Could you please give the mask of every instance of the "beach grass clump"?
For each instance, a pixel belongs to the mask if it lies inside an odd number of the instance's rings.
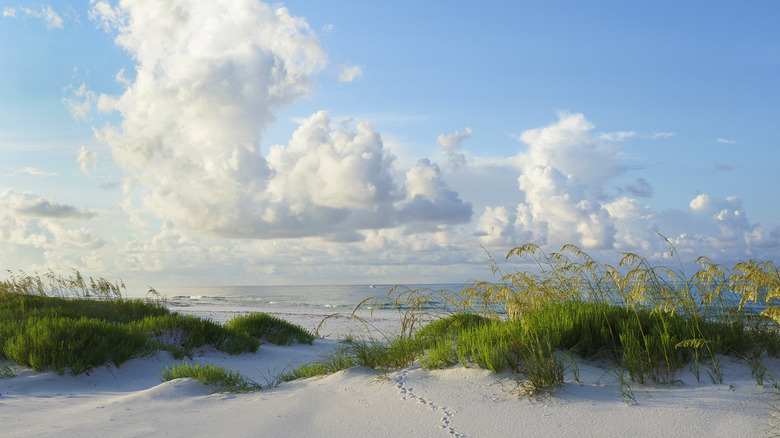
[[[189,355],[194,348],[208,345],[231,354],[239,354],[245,352],[256,352],[259,346],[259,341],[246,332],[230,329],[211,320],[188,315],[181,315],[177,313],[171,313],[161,316],[146,317],[131,324],[135,331],[151,334],[156,342],[165,350],[168,346],[180,347]]]
[[[302,364],[291,368],[291,369],[280,374],[277,379],[285,382],[295,380],[301,378],[307,378],[329,374],[361,365],[352,350],[344,345],[334,351],[325,355],[319,360],[309,363]],[[356,341],[356,343],[366,343],[366,341]]]
[[[372,357],[383,360],[362,360],[363,365],[386,369],[419,360],[423,368],[444,368],[456,365],[476,366],[498,372],[507,370],[517,373],[520,386],[528,393],[547,392],[562,383],[567,369],[578,375],[573,356],[604,362],[620,370],[622,392],[631,395],[628,381],[643,383],[648,380],[670,384],[675,383],[678,371],[689,365],[699,379],[703,370],[716,382],[721,381],[720,362],[724,354],[751,362],[757,384],[762,384],[767,375],[763,363],[766,358],[780,356],[780,271],[773,263],[754,260],[738,263],[730,270],[703,257],[696,261],[702,268],[688,277],[673,245],[669,243],[669,257],[678,260],[679,268],[655,266],[639,255],[626,252],[616,266],[599,263],[574,245],[566,245],[558,252],[547,254],[538,246],[529,244],[512,249],[506,256],[530,263],[531,268],[504,273],[491,257],[491,267],[498,281],[469,281],[459,291],[416,289],[397,286],[388,291],[387,296],[366,299],[356,307],[353,316],[361,309],[396,308],[403,322],[398,336],[382,344],[387,352],[372,351]],[[337,353],[350,359],[343,363],[355,363],[356,351],[354,346]]]
[[[49,367],[62,375],[67,367],[74,374],[79,374],[90,368],[110,361],[118,365],[129,359],[149,352],[147,335],[131,331],[125,326],[93,318],[48,317],[31,317],[21,325],[15,334],[6,338],[3,347],[4,356],[21,365],[41,371]]]
[[[161,373],[161,378],[164,382],[182,378],[192,378],[199,381],[204,384],[215,388],[215,392],[247,392],[261,390],[262,386],[258,383],[244,376],[240,375],[238,371],[227,370],[223,367],[210,364],[205,366],[185,362],[185,363],[165,368]]]
[[[252,314],[237,316],[231,319],[225,326],[228,330],[244,333],[258,339],[263,339],[276,345],[290,345],[294,342],[302,344],[312,344],[315,338],[314,334],[300,326],[270,315],[263,313],[250,313]]]
[[[10,279],[0,282],[0,359],[38,370],[51,369],[61,374],[69,369],[72,374],[79,374],[93,367],[111,362],[118,366],[129,359],[154,353],[161,350],[171,352],[177,360],[192,354],[194,349],[207,346],[232,354],[256,351],[260,344],[258,328],[262,328],[263,336],[271,341],[287,344],[294,340],[311,343],[313,336],[303,329],[276,318],[267,319],[261,324],[252,316],[242,319],[227,327],[209,320],[171,312],[162,304],[163,300],[152,288],[154,299],[125,299],[121,294],[125,284],[112,283],[100,278],[86,280],[77,270],[74,277],[58,277],[50,271],[43,276],[10,273]]]

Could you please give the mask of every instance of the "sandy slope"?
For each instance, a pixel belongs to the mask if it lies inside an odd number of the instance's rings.
[[[699,384],[691,373],[684,371],[675,387],[635,384],[632,388],[638,403],[629,407],[621,396],[613,372],[591,364],[578,364],[580,383],[575,382],[570,371],[565,385],[548,398],[532,399],[518,396],[516,384],[509,374],[498,376],[483,370],[458,368],[430,371],[414,366],[382,376],[371,370],[356,368],[325,377],[290,382],[273,389],[253,393],[219,394],[193,380],[179,380],[163,383],[158,376],[162,369],[177,362],[165,352],[154,357],[135,359],[119,367],[106,366],[78,376],[20,370],[15,378],[0,379],[0,435],[5,437],[98,436],[288,436],[351,437],[374,436],[398,437],[601,436],[767,436],[770,408],[767,401],[780,405],[780,399],[771,390],[756,386],[745,363],[724,359],[724,384],[713,385],[705,371]],[[201,364],[217,363],[263,383],[273,374],[294,364],[312,361],[336,346],[336,339],[324,339],[309,345],[282,347],[264,345],[254,354],[231,356],[212,351],[203,351],[193,359]],[[780,363],[772,362],[771,369],[780,371]]]

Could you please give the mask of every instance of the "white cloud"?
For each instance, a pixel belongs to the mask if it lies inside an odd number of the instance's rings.
[[[125,77],[125,68],[121,68],[114,77],[117,82],[122,84],[125,86],[130,86],[131,82],[130,80]]]
[[[650,135],[650,138],[653,139],[663,138],[667,138],[671,137],[675,135],[675,133],[669,132],[657,132]]]
[[[456,131],[454,134],[447,136],[440,134],[437,139],[437,143],[442,147],[451,165],[455,168],[465,164],[465,156],[462,152],[463,148],[463,143],[465,139],[471,138],[472,134],[472,129],[468,126],[463,134]]]
[[[246,207],[263,197],[270,171],[265,160],[258,151],[259,133],[274,120],[273,111],[292,102],[311,89],[311,76],[322,68],[326,60],[318,41],[303,20],[292,16],[284,9],[253,1],[219,2],[202,2],[185,5],[172,1],[126,2],[113,7],[105,2],[95,3],[90,16],[118,33],[116,42],[131,53],[137,62],[135,79],[121,96],[101,96],[98,106],[102,111],[117,110],[122,118],[121,126],[109,126],[99,131],[98,137],[110,146],[115,161],[146,188],[145,202],[165,217],[190,228],[203,230],[202,222],[211,223],[206,229],[215,232],[233,227],[241,216],[258,214],[254,207]],[[234,211],[222,211],[221,207],[233,207]]]
[[[80,248],[95,248],[101,246],[103,241],[90,230],[83,227],[77,228],[70,228],[64,224],[68,221],[80,221],[89,220],[97,216],[94,212],[64,204],[48,199],[41,198],[28,193],[19,193],[10,189],[0,191],[0,241],[4,242],[4,247],[11,245],[19,245],[37,248],[55,249]]]
[[[414,168],[406,172],[406,189],[409,200],[405,202],[399,214],[400,222],[406,224],[407,233],[441,230],[443,226],[468,222],[471,218],[472,212],[471,204],[463,202],[457,193],[449,189],[442,180],[439,167],[426,159],[421,159]]]
[[[500,206],[495,208],[487,207],[478,220],[476,227],[477,234],[483,243],[490,246],[510,247],[516,245],[520,240],[532,241],[533,236],[529,235],[522,235],[522,230],[516,229],[517,210],[507,207]]]
[[[267,160],[275,175],[270,181],[268,190],[275,199],[288,199],[327,208],[361,208],[390,203],[396,198],[394,183],[390,174],[394,158],[385,153],[379,136],[367,122],[358,123],[356,133],[344,130],[335,132],[331,130],[327,112],[322,111],[315,114],[298,128],[287,147],[273,146]]]
[[[726,144],[737,144],[737,142],[733,140],[721,138],[717,138],[715,141],[719,143]]]
[[[521,171],[517,184],[525,197],[525,202],[518,207],[517,226],[534,236],[535,240],[547,244],[574,242],[586,248],[598,248],[611,247],[614,242],[614,226],[607,211],[600,205],[603,184],[609,179],[624,172],[621,151],[598,141],[589,134],[594,127],[580,114],[561,114],[558,123],[542,128],[526,131],[519,138],[528,145],[528,151],[519,154],[513,159]]]
[[[21,168],[11,168],[11,174],[14,175],[22,174],[37,177],[46,177],[55,176],[58,174],[55,172],[47,171],[34,167],[25,167]]]
[[[171,224],[188,231],[211,236],[263,238],[319,236],[340,241],[363,240],[360,231],[424,223],[434,230],[470,220],[471,208],[437,178],[438,189],[426,195],[415,194],[409,199],[394,180],[395,161],[369,123],[358,123],[355,129],[332,130],[327,112],[319,112],[302,121],[287,145],[272,146],[266,158],[259,153],[260,134],[274,119],[274,111],[305,95],[311,89],[311,77],[322,69],[327,58],[304,20],[290,16],[286,9],[253,1],[189,3],[186,15],[176,1],[159,1],[143,3],[126,2],[115,7],[96,2],[91,17],[118,32],[116,41],[132,54],[137,61],[136,76],[121,96],[101,96],[98,101],[100,111],[118,111],[122,124],[99,129],[98,138],[109,145],[114,159],[136,185],[128,193],[143,200],[143,205]]]
[[[620,248],[649,248],[657,238],[652,230],[653,214],[635,199],[623,196],[611,201],[605,189],[610,180],[629,171],[622,150],[608,143],[628,139],[637,135],[632,131],[622,131],[606,134],[593,135],[594,126],[580,114],[562,113],[557,123],[523,132],[518,138],[526,145],[526,149],[511,159],[520,174],[517,180],[521,202],[515,205],[487,206],[478,221],[476,228],[477,234],[485,244],[506,247],[531,242],[557,249],[561,244],[572,243],[589,250]],[[632,196],[652,196],[653,188],[645,179],[639,178],[634,182],[618,189],[618,194],[627,193]]]
[[[349,66],[347,65],[343,65],[340,73],[338,78],[340,82],[352,82],[357,78],[363,75],[363,66],[353,65]]]
[[[75,120],[86,120],[95,105],[98,101],[98,96],[92,91],[88,89],[85,83],[82,83],[77,89],[71,85],[64,89],[71,95],[62,99],[61,101],[66,107]]]
[[[690,209],[694,211],[694,212],[698,212],[707,210],[712,203],[712,199],[709,195],[705,194],[701,194],[692,200],[689,205]]]
[[[118,7],[116,8],[112,7],[108,1],[100,1],[90,0],[92,7],[88,14],[89,18],[97,23],[99,27],[103,28],[105,31],[110,32],[114,29],[118,29],[126,25],[126,21],[128,17],[128,13],[123,9]]]
[[[736,261],[760,253],[765,254],[780,247],[780,230],[768,231],[748,220],[740,200],[735,197],[720,199],[707,194],[696,195],[686,210],[669,209],[659,212],[624,194],[636,197],[652,196],[653,188],[643,177],[617,190],[617,198],[611,200],[604,188],[609,180],[628,171],[619,149],[600,143],[601,138],[591,136],[593,126],[581,115],[563,115],[556,124],[524,132],[520,137],[528,148],[513,159],[520,171],[518,185],[524,201],[515,206],[488,206],[477,221],[476,232],[483,243],[504,248],[531,242],[555,249],[566,243],[573,243],[590,250],[606,250],[603,254],[614,257],[614,250],[637,252],[651,259],[664,259],[669,254],[666,242],[657,233],[667,236],[682,256],[692,262],[698,255],[708,255],[729,261]]]
[[[91,175],[91,171],[95,169],[97,164],[97,154],[83,146],[82,146],[80,150],[76,160],[79,165],[80,170],[84,175],[89,176]]]
[[[64,29],[64,22],[60,15],[49,6],[40,6],[40,9],[33,9],[21,6],[17,8],[11,7],[7,7],[3,9],[3,17],[18,18],[18,13],[21,13],[27,16],[43,20],[47,28],[52,29]]]
[[[632,131],[616,131],[618,132],[603,133],[597,136],[600,139],[610,141],[623,141],[629,138],[636,136],[636,132]]]

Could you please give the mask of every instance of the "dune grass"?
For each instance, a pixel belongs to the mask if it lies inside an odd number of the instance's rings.
[[[181,378],[193,378],[208,386],[214,387],[216,392],[246,392],[259,390],[263,387],[256,382],[241,375],[237,371],[227,370],[221,366],[193,364],[185,363],[168,367],[160,374],[163,381],[168,381]]]
[[[289,344],[295,341],[311,343],[312,335],[301,328],[263,314],[252,314],[236,318],[224,326],[209,320],[171,312],[162,305],[160,297],[151,289],[153,298],[128,300],[122,296],[123,284],[102,279],[86,279],[76,270],[74,276],[60,277],[50,272],[43,276],[10,273],[10,280],[0,281],[0,360],[4,364],[3,375],[11,371],[6,361],[37,370],[51,369],[61,374],[68,370],[74,375],[108,362],[119,366],[129,359],[154,353],[160,350],[169,351],[178,359],[193,354],[194,349],[207,346],[232,354],[257,351],[262,337],[276,343]]]
[[[731,270],[700,257],[696,262],[702,267],[689,278],[681,267],[655,266],[637,254],[625,253],[617,267],[599,263],[574,245],[565,245],[560,252],[547,254],[537,245],[529,244],[511,250],[505,258],[532,262],[533,268],[504,273],[491,258],[491,266],[499,281],[472,281],[458,291],[437,291],[396,286],[384,297],[373,297],[359,304],[353,313],[356,319],[358,310],[393,307],[400,311],[403,322],[400,334],[386,343],[364,342],[342,348],[334,356],[293,370],[288,377],[309,375],[359,365],[383,369],[400,368],[418,360],[424,368],[444,368],[456,365],[515,372],[521,388],[530,394],[549,392],[563,383],[567,368],[577,379],[578,371],[573,357],[600,361],[615,369],[625,398],[633,399],[630,382],[674,383],[679,370],[689,366],[699,380],[708,376],[715,383],[722,382],[720,359],[724,354],[749,361],[758,385],[766,379],[778,383],[763,365],[765,358],[780,356],[780,305],[780,270],[771,262],[752,260],[736,264]],[[452,315],[425,325],[433,313]],[[376,360],[365,361],[360,352],[368,348]],[[673,261],[678,255],[669,242],[669,256]]]
[[[227,329],[246,333],[256,338],[265,340],[276,345],[290,345],[294,342],[312,344],[315,338],[314,334],[297,325],[288,322],[276,317],[263,313],[253,313],[248,315],[234,317],[226,325]]]
[[[496,281],[472,281],[456,292],[393,287],[386,296],[367,299],[355,307],[354,317],[361,308],[398,308],[402,319],[401,332],[389,339],[349,340],[318,361],[293,368],[272,379],[278,382],[328,373],[361,365],[385,372],[419,362],[423,368],[478,367],[497,372],[510,371],[516,374],[519,387],[529,394],[548,393],[563,383],[567,370],[577,379],[576,357],[601,362],[614,371],[626,401],[633,399],[630,383],[650,381],[673,384],[680,370],[689,367],[700,381],[709,377],[715,383],[723,382],[719,363],[724,355],[748,360],[758,385],[779,383],[764,365],[766,358],[780,356],[780,271],[770,262],[752,260],[736,264],[731,270],[700,257],[700,269],[689,278],[681,267],[654,266],[636,254],[625,254],[616,266],[601,264],[573,245],[565,245],[560,252],[546,254],[532,243],[511,250],[505,258],[531,262],[534,268],[503,273],[491,258]],[[120,364],[130,358],[166,349],[180,359],[205,344],[233,354],[256,350],[263,341],[284,345],[313,342],[314,334],[265,313],[237,317],[223,326],[212,321],[168,312],[156,295],[150,300],[126,300],[120,296],[124,286],[101,279],[86,281],[77,271],[75,277],[12,275],[10,280],[0,283],[0,361],[40,369],[50,368],[61,373],[68,369],[75,374],[109,361]],[[190,366],[166,372],[165,376],[226,374],[224,381],[238,376],[231,371]],[[678,257],[670,243],[669,257]]]

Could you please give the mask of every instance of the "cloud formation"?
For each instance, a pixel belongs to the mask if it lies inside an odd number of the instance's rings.
[[[79,166],[80,171],[87,176],[91,176],[91,171],[95,169],[97,165],[97,154],[83,146],[82,146],[78,154],[76,161]]]
[[[64,29],[64,21],[56,11],[55,12],[51,6],[39,6],[40,9],[33,9],[19,5],[18,9],[14,7],[7,7],[3,9],[3,17],[18,18],[17,12],[23,15],[43,20],[47,28],[52,29]]]
[[[128,176],[128,196],[140,196],[144,205],[163,219],[190,232],[219,237],[264,239],[286,237],[324,236],[331,239],[352,241],[364,239],[360,231],[436,221],[446,216],[445,225],[468,222],[472,210],[435,175],[436,189],[427,194],[413,193],[408,200],[403,186],[395,181],[395,161],[369,123],[358,123],[355,129],[332,130],[327,112],[321,111],[302,121],[287,145],[272,146],[267,158],[260,153],[261,134],[275,119],[274,112],[310,92],[313,76],[324,67],[327,58],[305,20],[291,16],[285,8],[250,0],[188,4],[165,0],[153,2],[126,1],[114,6],[102,1],[94,4],[91,18],[118,35],[115,40],[137,60],[135,79],[127,79],[127,90],[120,96],[100,95],[97,106],[102,111],[119,113],[122,124],[98,129],[98,138],[110,146],[113,158]]]
[[[441,134],[437,137],[437,142],[441,147],[445,153],[451,165],[455,168],[457,168],[465,164],[465,156],[462,151],[464,141],[472,136],[472,128],[467,127],[463,135],[456,131],[454,134],[448,136]]]
[[[619,190],[622,192],[626,192],[631,195],[637,197],[644,197],[648,198],[652,197],[654,193],[654,189],[652,185],[644,178],[639,177],[634,183],[627,185]]]
[[[518,187],[526,198],[509,217],[507,210],[493,210],[484,214],[496,214],[500,216],[493,219],[485,218],[482,224],[492,223],[492,231],[483,228],[479,230],[492,238],[514,235],[521,236],[527,241],[541,242],[545,244],[575,243],[585,248],[600,248],[611,247],[614,243],[615,228],[608,212],[599,202],[603,198],[602,187],[607,180],[624,172],[621,151],[593,137],[591,133],[593,126],[580,114],[561,114],[558,122],[546,127],[526,131],[519,137],[528,147],[526,152],[521,152],[512,159],[521,172],[518,178]],[[495,228],[497,220],[514,229],[516,233],[509,229],[499,230]]]
[[[37,177],[46,177],[55,176],[58,174],[55,172],[47,171],[34,167],[27,166],[22,168],[11,168],[12,175],[17,175],[21,174],[26,175]]]
[[[363,75],[363,67],[355,65],[349,66],[345,64],[342,68],[338,78],[340,82],[352,82],[357,78]]]
[[[653,197],[653,185],[642,177],[617,189],[615,197],[606,188],[611,180],[630,171],[622,151],[608,141],[621,141],[625,136],[592,135],[593,126],[580,114],[561,114],[557,122],[545,127],[526,131],[519,137],[528,148],[511,159],[520,173],[517,181],[523,201],[515,205],[487,206],[475,225],[477,234],[485,244],[506,247],[532,242],[554,249],[571,242],[589,250],[614,250],[638,252],[650,258],[661,259],[668,254],[666,243],[657,235],[662,232],[684,255],[694,257],[703,254],[719,255],[724,260],[738,260],[748,254],[756,254],[764,248],[777,248],[780,244],[780,230],[769,230],[749,221],[737,196],[721,199],[705,194],[697,195],[684,210],[669,209],[656,213],[635,198]]]
[[[70,222],[78,222],[90,220],[98,216],[94,212],[42,198],[26,193],[19,193],[10,189],[0,190],[0,242],[3,242],[2,248],[12,250],[14,245],[46,249],[97,248],[103,245],[104,241],[90,230],[84,227],[76,228],[65,223]],[[0,250],[0,256],[4,251]]]
[[[19,202],[14,209],[17,215],[24,216],[55,219],[74,220],[87,220],[97,215],[93,212],[77,208],[69,205],[60,204],[50,200],[40,198],[30,201]]]
[[[66,90],[70,95],[63,98],[61,101],[75,120],[86,120],[97,102],[98,97],[95,92],[88,89],[85,83],[82,83],[78,88],[71,86],[67,87]]]

